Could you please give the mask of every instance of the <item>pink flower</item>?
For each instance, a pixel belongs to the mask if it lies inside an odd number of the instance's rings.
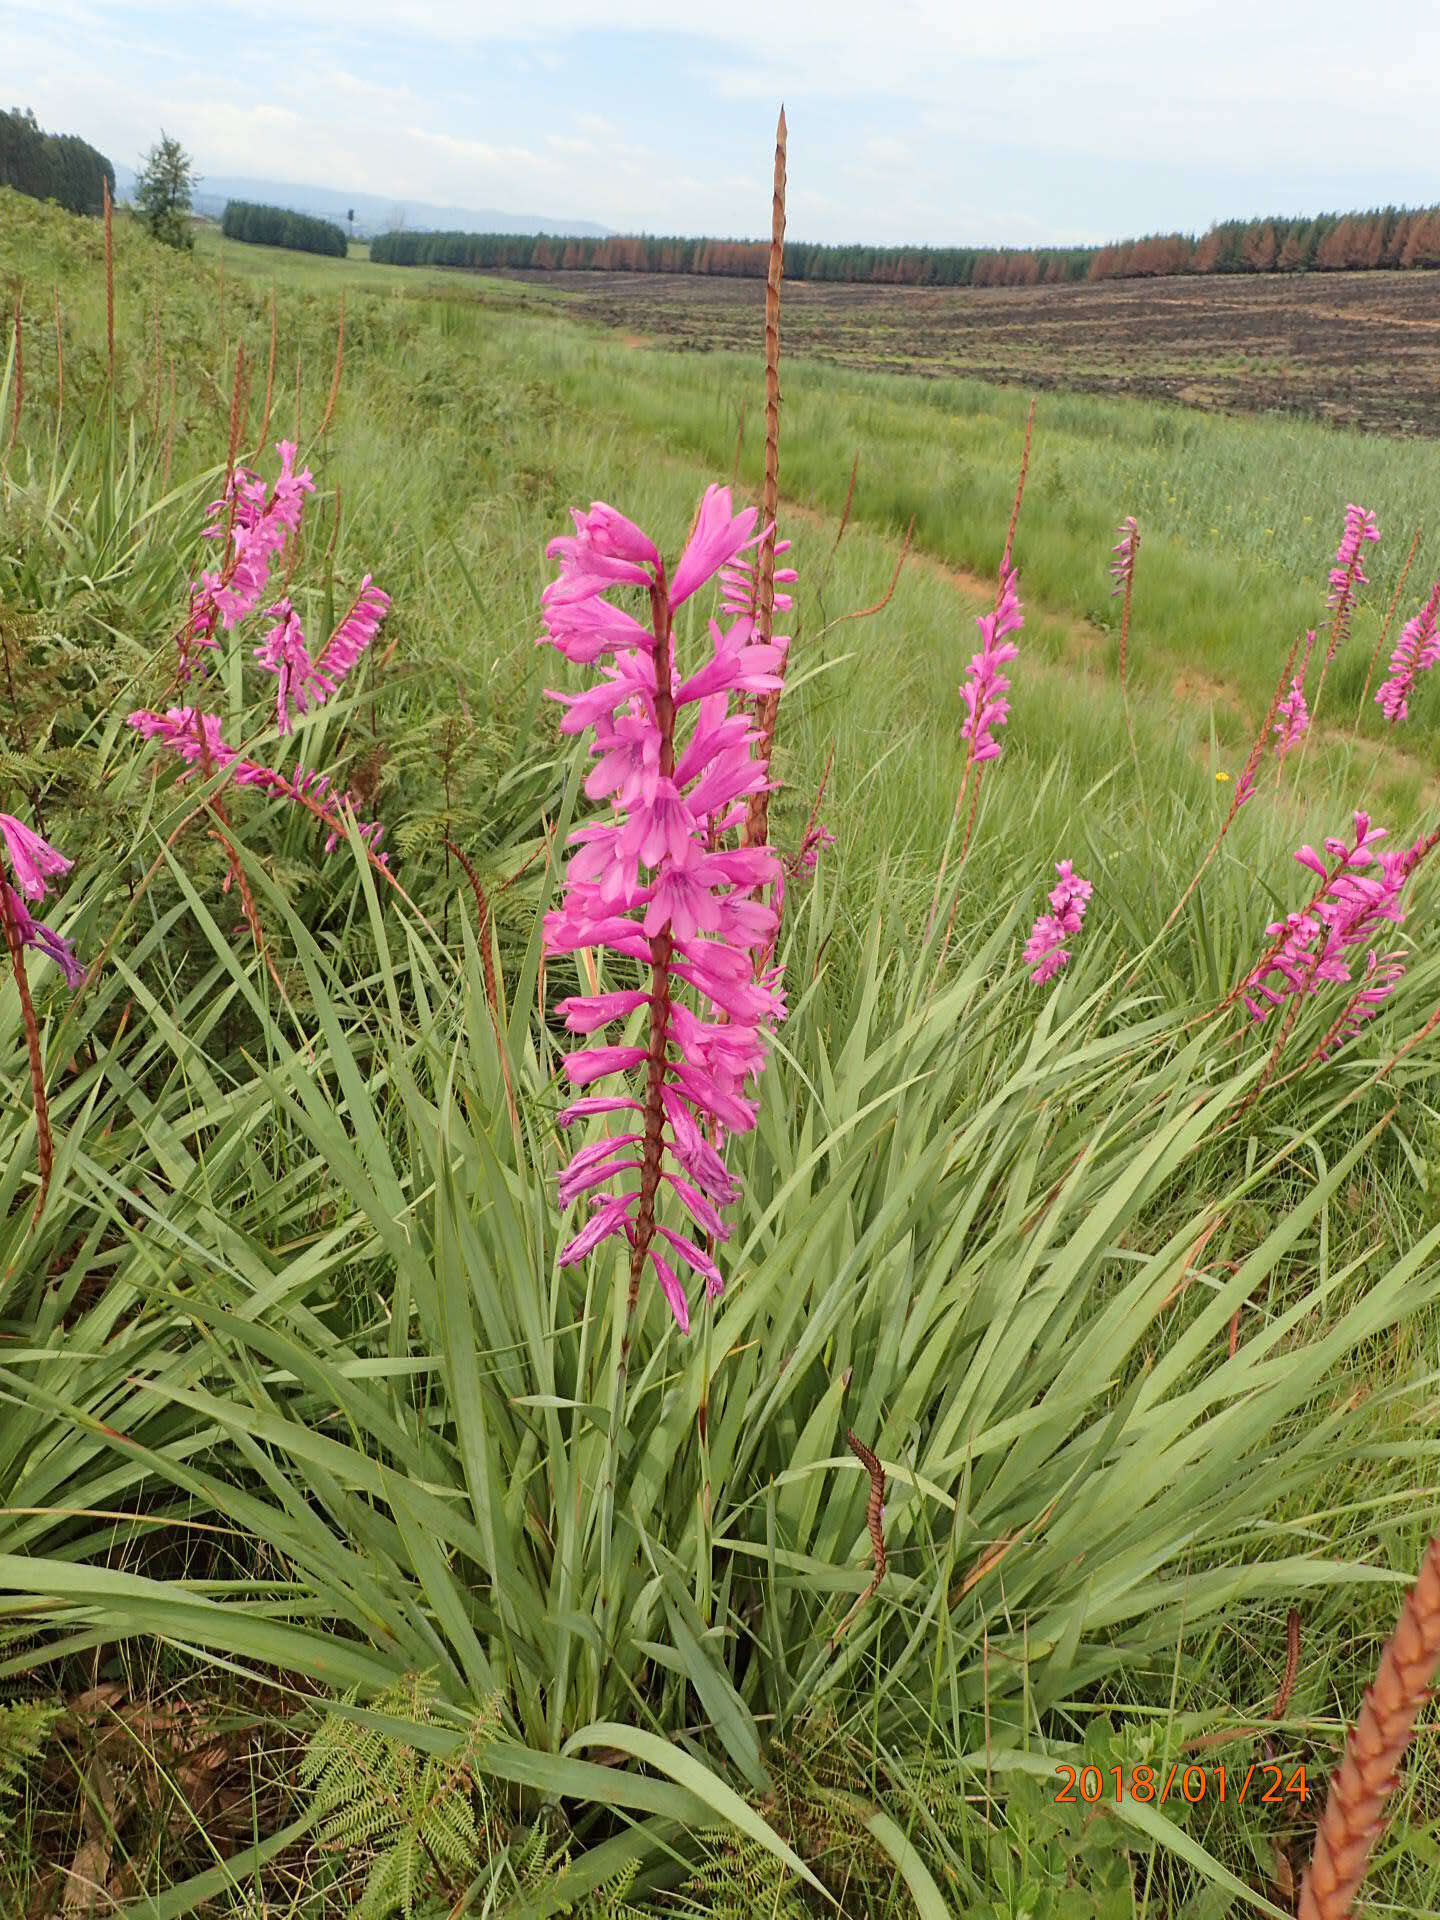
[[[1066,943],[1080,930],[1093,889],[1092,884],[1074,875],[1071,860],[1057,862],[1058,883],[1048,896],[1052,912],[1037,917],[1022,957],[1031,972],[1032,984],[1044,986],[1067,965],[1070,957]]]
[[[1408,701],[1419,673],[1431,670],[1440,660],[1440,637],[1437,633],[1437,615],[1440,611],[1440,581],[1437,581],[1427,602],[1405,626],[1390,660],[1390,677],[1378,689],[1375,698],[1391,726],[1408,718]]]
[[[1282,760],[1303,738],[1309,729],[1310,717],[1303,689],[1316,636],[1313,628],[1308,634],[1300,673],[1292,678],[1290,693],[1277,704],[1275,721],[1272,731],[1276,738],[1275,753],[1277,759]]]
[[[235,469],[224,497],[212,503],[205,537],[227,543],[219,572],[206,572],[192,587],[192,615],[182,644],[214,648],[216,619],[229,631],[256,610],[265,593],[272,559],[281,552],[300,523],[305,495],[315,489],[308,469],[297,475],[293,469],[295,443],[277,442],[282,471],[268,499],[262,482],[243,468]]]
[[[129,714],[127,722],[138,734],[177,754],[189,767],[208,765],[209,773],[224,772],[236,786],[260,788],[291,803],[323,809],[323,817],[331,829],[323,846],[326,854],[334,853],[340,842],[340,816],[355,809],[354,795],[335,791],[329,774],[315,774],[297,766],[293,780],[239,754],[223,740],[218,719],[190,708],[171,708],[163,716],[143,709]],[[359,834],[381,865],[388,865],[388,855],[374,852],[385,830],[379,821],[357,823]]]
[[[1333,661],[1337,648],[1348,632],[1356,597],[1356,588],[1370,584],[1363,570],[1363,547],[1380,541],[1380,535],[1375,514],[1352,504],[1346,506],[1345,527],[1329,577],[1330,588],[1327,603],[1333,612],[1325,667]]]
[[[85,970],[78,962],[71,945],[48,926],[34,919],[21,895],[5,882],[0,881],[4,888],[13,920],[22,946],[39,952],[51,959],[61,968],[68,986],[74,991],[84,983]]]
[[[33,900],[41,900],[47,895],[49,878],[57,878],[70,870],[74,863],[57,852],[45,839],[11,815],[0,813],[0,834],[3,838],[7,860],[21,891]]]
[[[663,1238],[715,1296],[722,1282],[710,1255],[656,1218],[662,1186],[710,1240],[729,1237],[719,1211],[738,1196],[720,1151],[725,1135],[754,1126],[756,1109],[749,1090],[765,1064],[769,1033],[784,1011],[777,978],[755,974],[774,933],[777,913],[764,897],[780,875],[769,849],[736,847],[728,841],[746,798],[766,783],[750,718],[730,702],[777,686],[781,648],[754,642],[753,610],[721,603],[730,623],[708,622],[709,655],[683,678],[674,655],[673,608],[727,568],[726,601],[756,515],[732,512],[728,489],[708,488],[672,584],[654,542],[615,510],[597,503],[547,549],[561,567],[541,598],[548,642],[574,664],[601,670],[583,693],[552,695],[565,707],[561,731],[592,737],[587,794],[610,811],[572,831],[562,904],[547,916],[544,941],[551,956],[602,946],[619,962],[639,963],[644,983],[569,997],[558,1008],[571,1032],[594,1036],[642,1011],[647,1014],[647,1045],[600,1042],[569,1053],[562,1069],[577,1090],[643,1070],[642,1097],[589,1095],[565,1109],[564,1124],[612,1112],[639,1113],[643,1124],[579,1149],[560,1176],[560,1205],[587,1199],[591,1215],[560,1251],[560,1264],[572,1266],[609,1238],[626,1238],[634,1283],[648,1262],[682,1332],[689,1327],[689,1306],[677,1271],[655,1244]],[[643,591],[648,621],[605,597],[617,589]],[[619,1195],[596,1193],[614,1180],[624,1184]]]
[[[1141,537],[1135,516],[1127,516],[1118,529],[1121,537],[1119,542],[1111,551],[1118,557],[1111,563],[1110,574],[1117,584],[1112,591],[1112,598],[1122,594],[1133,577]]]
[[[315,675],[323,690],[316,696],[319,702],[336,691],[341,682],[372,642],[391,605],[390,595],[372,585],[371,576],[366,573],[354,602],[334,632],[315,663]]]
[[[49,889],[48,882],[68,872],[74,863],[54,849],[43,837],[11,815],[0,812],[0,837],[3,841],[6,860],[17,886],[13,886],[0,874],[0,878],[21,945],[47,955],[60,966],[72,990],[82,984],[85,976],[69,944],[49,927],[32,917],[23,895],[37,901],[44,898]]]
[[[704,495],[690,539],[675,569],[670,588],[670,606],[676,607],[732,562],[748,542],[757,518],[755,508],[746,509],[737,515],[732,514],[730,489],[711,484]]]
[[[287,596],[268,610],[266,617],[276,622],[260,645],[253,649],[254,657],[264,670],[274,674],[277,680],[276,703],[277,725],[282,736],[291,732],[292,712],[306,712],[312,698],[320,705],[326,693],[311,660],[300,622]]]
[[[970,761],[982,763],[1000,756],[1001,748],[991,729],[1006,724],[1009,713],[1008,693],[1010,684],[1002,669],[1018,657],[1018,647],[1007,637],[1024,627],[1022,605],[1018,597],[1018,575],[1012,566],[1005,576],[994,611],[976,618],[982,639],[982,650],[971,658],[962,692],[967,712],[960,734],[970,745]]]
[[[1381,853],[1378,843],[1387,837],[1383,829],[1373,829],[1368,814],[1355,812],[1353,843],[1337,838],[1326,839],[1325,850],[1336,863],[1332,868],[1315,848],[1303,844],[1294,859],[1319,877],[1322,883],[1306,907],[1266,927],[1272,943],[1239,989],[1254,1021],[1264,1022],[1272,1010],[1295,996],[1309,997],[1327,985],[1351,983],[1349,954],[1374,940],[1383,924],[1400,924],[1405,918],[1399,895],[1420,857],[1416,847],[1401,853]]]

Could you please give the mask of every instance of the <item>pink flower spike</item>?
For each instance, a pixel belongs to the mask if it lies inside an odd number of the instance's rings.
[[[73,862],[60,854],[40,835],[9,814],[0,813],[0,833],[3,837],[7,860],[20,890],[31,899],[42,900],[48,891],[47,880],[61,876],[72,868]]]
[[[978,765],[1000,756],[1001,748],[992,730],[1007,723],[1009,712],[1008,694],[1010,683],[1002,669],[1018,657],[1018,647],[1007,637],[1023,628],[1023,610],[1018,595],[1018,574],[1012,566],[1003,581],[995,610],[976,619],[982,640],[982,650],[972,657],[961,692],[968,715],[961,727],[961,737],[969,743],[969,758]]]
[[[1024,963],[1031,968],[1031,984],[1044,987],[1069,963],[1068,940],[1080,930],[1093,889],[1091,883],[1074,875],[1071,861],[1063,860],[1057,864],[1058,883],[1049,896],[1052,913],[1037,916],[1022,956]]]
[[[564,1060],[565,1075],[576,1088],[635,1073],[617,1104],[644,1117],[639,1137],[582,1149],[561,1177],[561,1205],[616,1175],[639,1176],[627,1200],[635,1213],[588,1225],[566,1248],[572,1258],[622,1229],[629,1240],[632,1290],[649,1259],[681,1327],[689,1325],[683,1294],[654,1246],[665,1235],[717,1292],[721,1278],[709,1256],[660,1225],[656,1209],[666,1186],[717,1243],[727,1236],[719,1210],[738,1196],[721,1153],[726,1135],[754,1127],[757,1107],[746,1091],[765,1064],[769,1031],[785,1014],[778,976],[764,970],[777,919],[769,901],[781,872],[770,849],[736,847],[733,830],[747,798],[766,784],[750,715],[729,709],[735,695],[773,686],[781,650],[755,644],[752,613],[727,606],[749,576],[740,552],[752,536],[755,513],[733,514],[728,489],[708,490],[672,580],[645,534],[608,508],[575,515],[576,532],[550,544],[560,570],[542,595],[547,638],[568,661],[601,670],[580,693],[560,693],[563,733],[593,738],[585,795],[608,810],[571,832],[563,904],[545,916],[545,949],[553,957],[595,947],[644,971],[613,990],[569,996],[559,1008],[570,1030],[590,1035],[648,1009],[648,1046],[582,1046]],[[686,680],[677,658],[673,610],[719,572],[729,624],[707,622],[711,658]],[[608,601],[611,590],[644,586],[650,601],[646,626]],[[582,1099],[565,1109],[564,1122],[618,1109]]]
[[[1437,616],[1440,612],[1440,581],[1437,581],[1427,602],[1405,627],[1390,660],[1390,676],[1378,689],[1375,699],[1392,727],[1408,718],[1408,703],[1419,674],[1431,670],[1440,660],[1440,637],[1437,633]]]

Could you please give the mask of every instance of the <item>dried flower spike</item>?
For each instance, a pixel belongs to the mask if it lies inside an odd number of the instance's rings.
[[[1347,1920],[1382,1828],[1382,1813],[1440,1662],[1440,1538],[1431,1541],[1417,1579],[1404,1604],[1396,1630],[1383,1651],[1373,1687],[1369,1690],[1333,1780],[1318,1828],[1313,1855],[1302,1882],[1298,1920]]]

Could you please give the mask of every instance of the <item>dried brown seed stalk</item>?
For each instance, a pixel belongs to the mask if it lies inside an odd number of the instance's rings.
[[[344,293],[342,289],[340,300],[335,367],[329,396],[317,437],[323,439],[327,433],[333,417],[340,390],[343,366],[345,312]],[[298,413],[298,365],[297,361],[297,417]]]
[[[1173,926],[1195,891],[1217,853],[1244,800],[1246,790],[1257,768],[1273,723],[1275,714],[1291,679],[1295,657],[1300,643],[1297,637],[1288,654],[1274,693],[1235,791],[1231,806],[1216,838],[1193,878],[1170,914],[1161,930],[1162,936]]]
[[[759,644],[769,644],[773,630],[776,521],[779,501],[780,315],[786,204],[786,123],[783,105],[777,123],[772,206],[772,230],[767,275],[764,340],[765,346],[766,422],[761,518],[764,531],[756,569],[756,639]],[[782,687],[760,696],[757,705],[759,736],[758,757],[769,765]],[[747,847],[768,842],[768,790],[750,797],[743,838]]]
[[[107,177],[103,182],[104,247],[105,258],[108,376],[110,390],[113,394],[115,373],[114,332],[114,285],[113,262],[112,205]]]
[[[1019,475],[1000,568],[999,590],[1003,591],[1004,581],[1011,568],[1014,542],[1026,485],[1031,448],[1035,407],[1035,400],[1032,396],[1029,406]]]
[[[1300,1648],[1301,1622],[1298,1608],[1290,1607],[1287,1617],[1287,1660],[1285,1672],[1270,1717],[1277,1722],[1283,1718],[1293,1690],[1298,1671]]]
[[[14,377],[12,418],[4,458],[7,463],[17,437],[23,408],[24,382],[22,322],[22,292],[17,288],[14,307]]]
[[[1314,1851],[1302,1883],[1298,1920],[1347,1920],[1381,1831],[1383,1810],[1440,1662],[1440,1537],[1430,1542],[1416,1582],[1405,1600],[1395,1632],[1382,1653],[1374,1684],[1368,1691],[1339,1766],[1332,1777],[1326,1806],[1318,1827]]]
[[[872,1546],[874,1572],[870,1584],[858,1598],[835,1631],[830,1642],[832,1652],[855,1619],[876,1593],[888,1569],[883,1534],[884,1506],[886,1483],[884,1471],[878,1459],[851,1429],[847,1433],[847,1445],[870,1476],[870,1492],[867,1504],[867,1526]]]
[[[38,1024],[24,964],[24,951],[13,909],[4,864],[0,861],[0,917],[16,983],[26,1041],[37,1137],[37,1166],[40,1178],[40,1188],[31,1223],[39,1221],[47,1198],[53,1165],[53,1145],[44,1080],[44,1066]]]
[[[54,300],[57,370],[57,400],[56,429],[58,435],[63,409],[64,378],[63,359],[63,343],[60,301],[57,287],[54,291]]]

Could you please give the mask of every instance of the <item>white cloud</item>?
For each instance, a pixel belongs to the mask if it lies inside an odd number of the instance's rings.
[[[397,15],[391,0],[350,0],[338,40],[332,0],[255,0],[209,7],[203,44],[193,34],[190,0],[151,0],[131,14],[122,0],[3,0],[9,93],[51,125],[83,132],[123,164],[135,160],[162,124],[195,151],[202,172],[255,174],[400,197],[602,220],[618,227],[759,234],[769,225],[769,131],[778,97],[786,99],[791,131],[791,231],[798,237],[957,241],[1094,237],[1254,210],[1426,193],[1419,129],[1429,126],[1440,45],[1433,0],[1370,0],[1358,24],[1351,0],[1097,0],[898,0],[738,0],[727,8],[679,13],[671,0],[611,0],[601,17],[590,0],[421,0]]]

